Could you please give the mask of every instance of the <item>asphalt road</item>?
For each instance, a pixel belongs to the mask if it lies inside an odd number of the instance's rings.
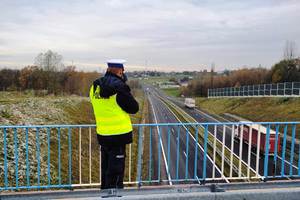
[[[184,106],[184,102],[172,97],[168,97],[162,92],[156,89],[157,94],[164,98],[167,98],[182,109],[191,116],[198,122],[226,122],[226,120],[219,120],[223,118],[218,118],[218,119],[214,116],[198,108],[196,109],[189,109]],[[281,154],[277,156],[276,167],[273,156],[269,156],[268,161],[268,176],[280,175],[281,170],[281,166],[282,158],[281,160]],[[231,146],[231,137],[232,131],[231,127],[227,126],[225,128],[225,144],[230,150]],[[256,149],[250,149],[250,166],[254,172],[256,169]],[[242,160],[246,163],[248,163],[248,143],[242,143]],[[264,175],[264,160],[265,156],[262,154],[259,155],[259,169],[258,171],[260,175]],[[240,141],[235,138],[233,148],[234,152],[238,157],[240,154]],[[284,174],[290,174],[290,163],[288,155],[284,162]],[[223,138],[223,126],[217,126],[217,137],[221,142]],[[298,170],[297,165],[292,165],[292,170],[293,174],[297,174]],[[213,125],[208,127],[209,132],[213,133],[214,129]]]
[[[203,176],[203,163],[204,153],[202,147],[198,145],[190,133],[182,126],[172,126],[156,127],[152,127],[152,146],[154,158],[154,164],[152,165],[154,172],[151,179],[157,180],[159,173],[157,169],[160,169],[161,179],[167,180],[171,180],[172,184],[175,184],[177,179],[181,180],[192,179],[197,176],[200,180]],[[152,123],[180,123],[180,122],[161,100],[154,95],[154,91],[151,87],[147,92],[150,103]],[[220,178],[221,174],[210,158],[207,155],[206,160],[206,177],[208,178],[212,177],[213,172],[213,168],[215,168],[215,177]],[[196,172],[195,169],[195,153],[197,147],[197,151]],[[160,163],[158,160],[159,150],[161,152]]]

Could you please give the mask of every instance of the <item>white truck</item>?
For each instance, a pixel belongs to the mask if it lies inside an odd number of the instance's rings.
[[[185,98],[185,103],[184,101],[185,107],[193,109],[194,107],[195,109],[195,99],[191,98]]]

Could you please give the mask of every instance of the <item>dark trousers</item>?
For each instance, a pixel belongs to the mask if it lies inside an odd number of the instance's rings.
[[[125,143],[124,145],[116,146],[108,146],[102,145],[101,148],[101,189],[121,188],[125,187],[123,185],[124,172],[125,168],[126,146]]]

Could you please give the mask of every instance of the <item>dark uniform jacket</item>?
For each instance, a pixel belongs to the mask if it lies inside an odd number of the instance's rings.
[[[131,91],[128,85],[126,84],[124,79],[112,73],[108,72],[106,72],[106,74],[102,77],[94,81],[94,90],[96,89],[99,84],[100,88],[100,96],[103,98],[107,98],[117,93],[116,98],[117,104],[126,112],[130,114],[134,114],[138,112],[139,108],[139,106],[137,102],[132,95],[130,91]],[[110,136],[104,136],[97,134],[97,138],[100,145],[107,146],[117,146],[131,143],[132,141],[132,131],[125,134]]]

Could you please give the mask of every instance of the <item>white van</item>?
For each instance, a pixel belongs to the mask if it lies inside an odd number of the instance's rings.
[[[187,108],[192,108],[190,109],[195,108],[195,99],[191,98],[185,98],[185,102],[184,103]]]

